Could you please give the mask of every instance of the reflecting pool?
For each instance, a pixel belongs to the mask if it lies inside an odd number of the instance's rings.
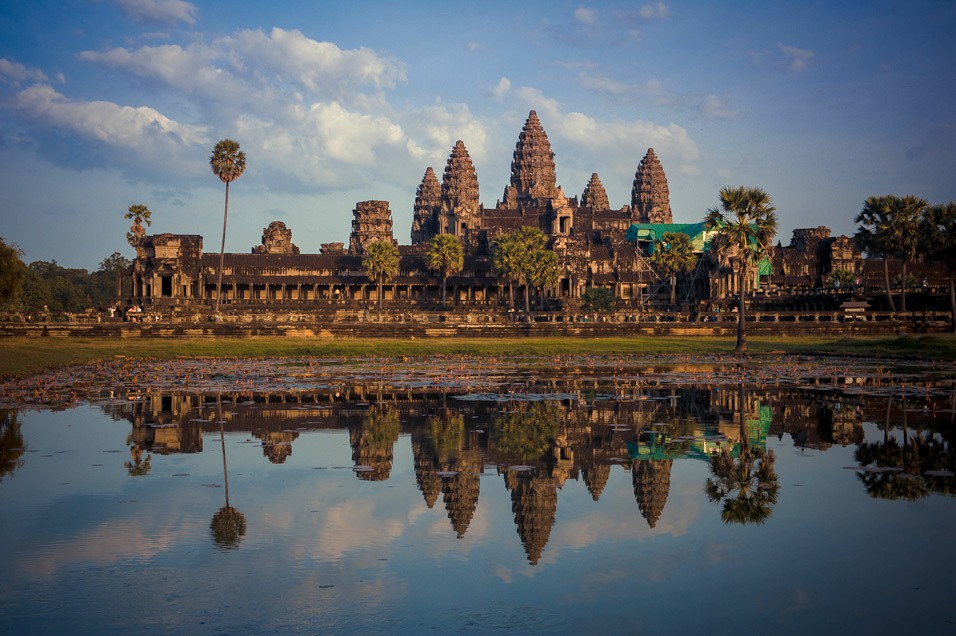
[[[781,359],[747,366],[719,361],[447,360],[113,363],[5,384],[0,419],[0,631],[20,634],[239,633],[318,634],[437,633],[834,633],[953,634],[956,628],[952,578],[956,564],[956,392],[951,368],[886,369],[879,363]]]

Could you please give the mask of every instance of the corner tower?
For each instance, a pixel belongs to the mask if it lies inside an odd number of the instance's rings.
[[[441,198],[442,218],[439,233],[447,233],[465,238],[471,229],[477,229],[480,223],[479,210],[479,188],[476,172],[469,154],[463,142],[459,140],[455,145],[446,165],[441,186]]]
[[[631,201],[632,217],[633,221],[640,223],[672,223],[673,219],[669,199],[669,190],[665,174],[653,148],[649,148],[637,170],[633,184]]]

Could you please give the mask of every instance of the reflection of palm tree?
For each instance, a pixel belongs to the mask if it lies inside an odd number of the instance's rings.
[[[150,472],[151,466],[151,455],[147,455],[144,461],[143,456],[143,448],[138,444],[135,443],[130,446],[131,461],[124,462],[124,466],[128,471],[129,476],[145,476]]]
[[[909,439],[905,400],[902,405],[903,440],[902,445],[896,438],[889,438],[891,397],[887,407],[887,414],[882,442],[863,443],[856,449],[855,457],[859,464],[867,469],[857,473],[869,496],[874,498],[916,500],[926,496],[931,491],[953,495],[953,478],[948,474],[956,472],[956,457],[950,445],[934,436],[931,432],[916,433],[912,440]]]
[[[749,442],[744,416],[744,389],[739,387],[739,415],[741,442],[739,457],[734,457],[729,448],[723,448],[712,455],[710,464],[713,477],[706,480],[705,491],[711,502],[723,502],[721,520],[728,524],[764,523],[772,513],[772,506],[777,503],[779,486],[778,477],[774,469],[775,457],[773,451],[752,447]]]
[[[214,515],[210,526],[214,541],[219,546],[225,548],[236,548],[245,533],[246,524],[244,515],[230,505],[229,499],[228,476],[224,434],[224,423],[222,419],[221,406],[220,401],[218,412],[222,450],[224,476],[225,506],[219,509]]]
[[[17,411],[2,409],[0,413],[0,482],[6,476],[11,474],[23,464],[22,456],[26,450]]]

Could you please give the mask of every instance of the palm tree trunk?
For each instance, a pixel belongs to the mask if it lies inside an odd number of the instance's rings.
[[[896,309],[891,290],[890,285],[888,263],[888,257],[884,254],[883,260],[884,272],[885,286],[887,297],[891,312],[895,313]]]
[[[670,303],[672,306],[676,304],[676,275],[671,275],[670,280]]]
[[[221,297],[221,287],[224,262],[224,250],[226,233],[228,209],[229,187],[229,181],[226,182],[224,216],[222,238],[217,281],[217,288],[215,309],[215,313],[218,317],[220,311]]]
[[[906,311],[906,291],[907,285],[906,262],[904,259],[902,263],[901,284],[901,311],[905,313]]]
[[[446,295],[447,279],[447,275],[443,275],[442,279],[441,302],[442,307],[446,307]]]
[[[381,311],[383,307],[383,284],[381,276],[378,281],[377,287],[378,303],[379,310]]]
[[[737,342],[735,352],[742,353],[746,352],[747,347],[746,343],[745,326],[745,296],[744,285],[746,277],[746,268],[741,267],[738,273],[738,286],[739,296],[738,311],[737,334]]]
[[[525,314],[530,313],[530,284],[525,282],[524,288]]]
[[[953,333],[956,333],[956,282],[954,282],[954,278],[956,278],[956,270],[951,270],[949,273],[949,291],[951,311],[951,321]]]
[[[514,284],[513,282],[509,282],[508,286],[509,290],[510,302],[511,307],[513,308],[515,307]]]

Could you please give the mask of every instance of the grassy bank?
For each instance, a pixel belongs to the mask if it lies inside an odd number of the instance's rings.
[[[715,337],[640,337],[591,339],[579,338],[458,339],[452,338],[327,340],[286,337],[252,337],[232,339],[171,338],[143,339],[101,339],[13,338],[0,340],[0,377],[28,375],[45,369],[92,362],[117,356],[165,359],[192,357],[284,357],[307,356],[349,357],[374,355],[387,356],[448,355],[460,354],[485,355],[631,354],[635,355],[732,353],[735,343],[733,338]],[[781,338],[752,338],[748,340],[751,352],[822,353],[921,358],[956,361],[956,336],[948,335],[826,339],[817,337]]]

